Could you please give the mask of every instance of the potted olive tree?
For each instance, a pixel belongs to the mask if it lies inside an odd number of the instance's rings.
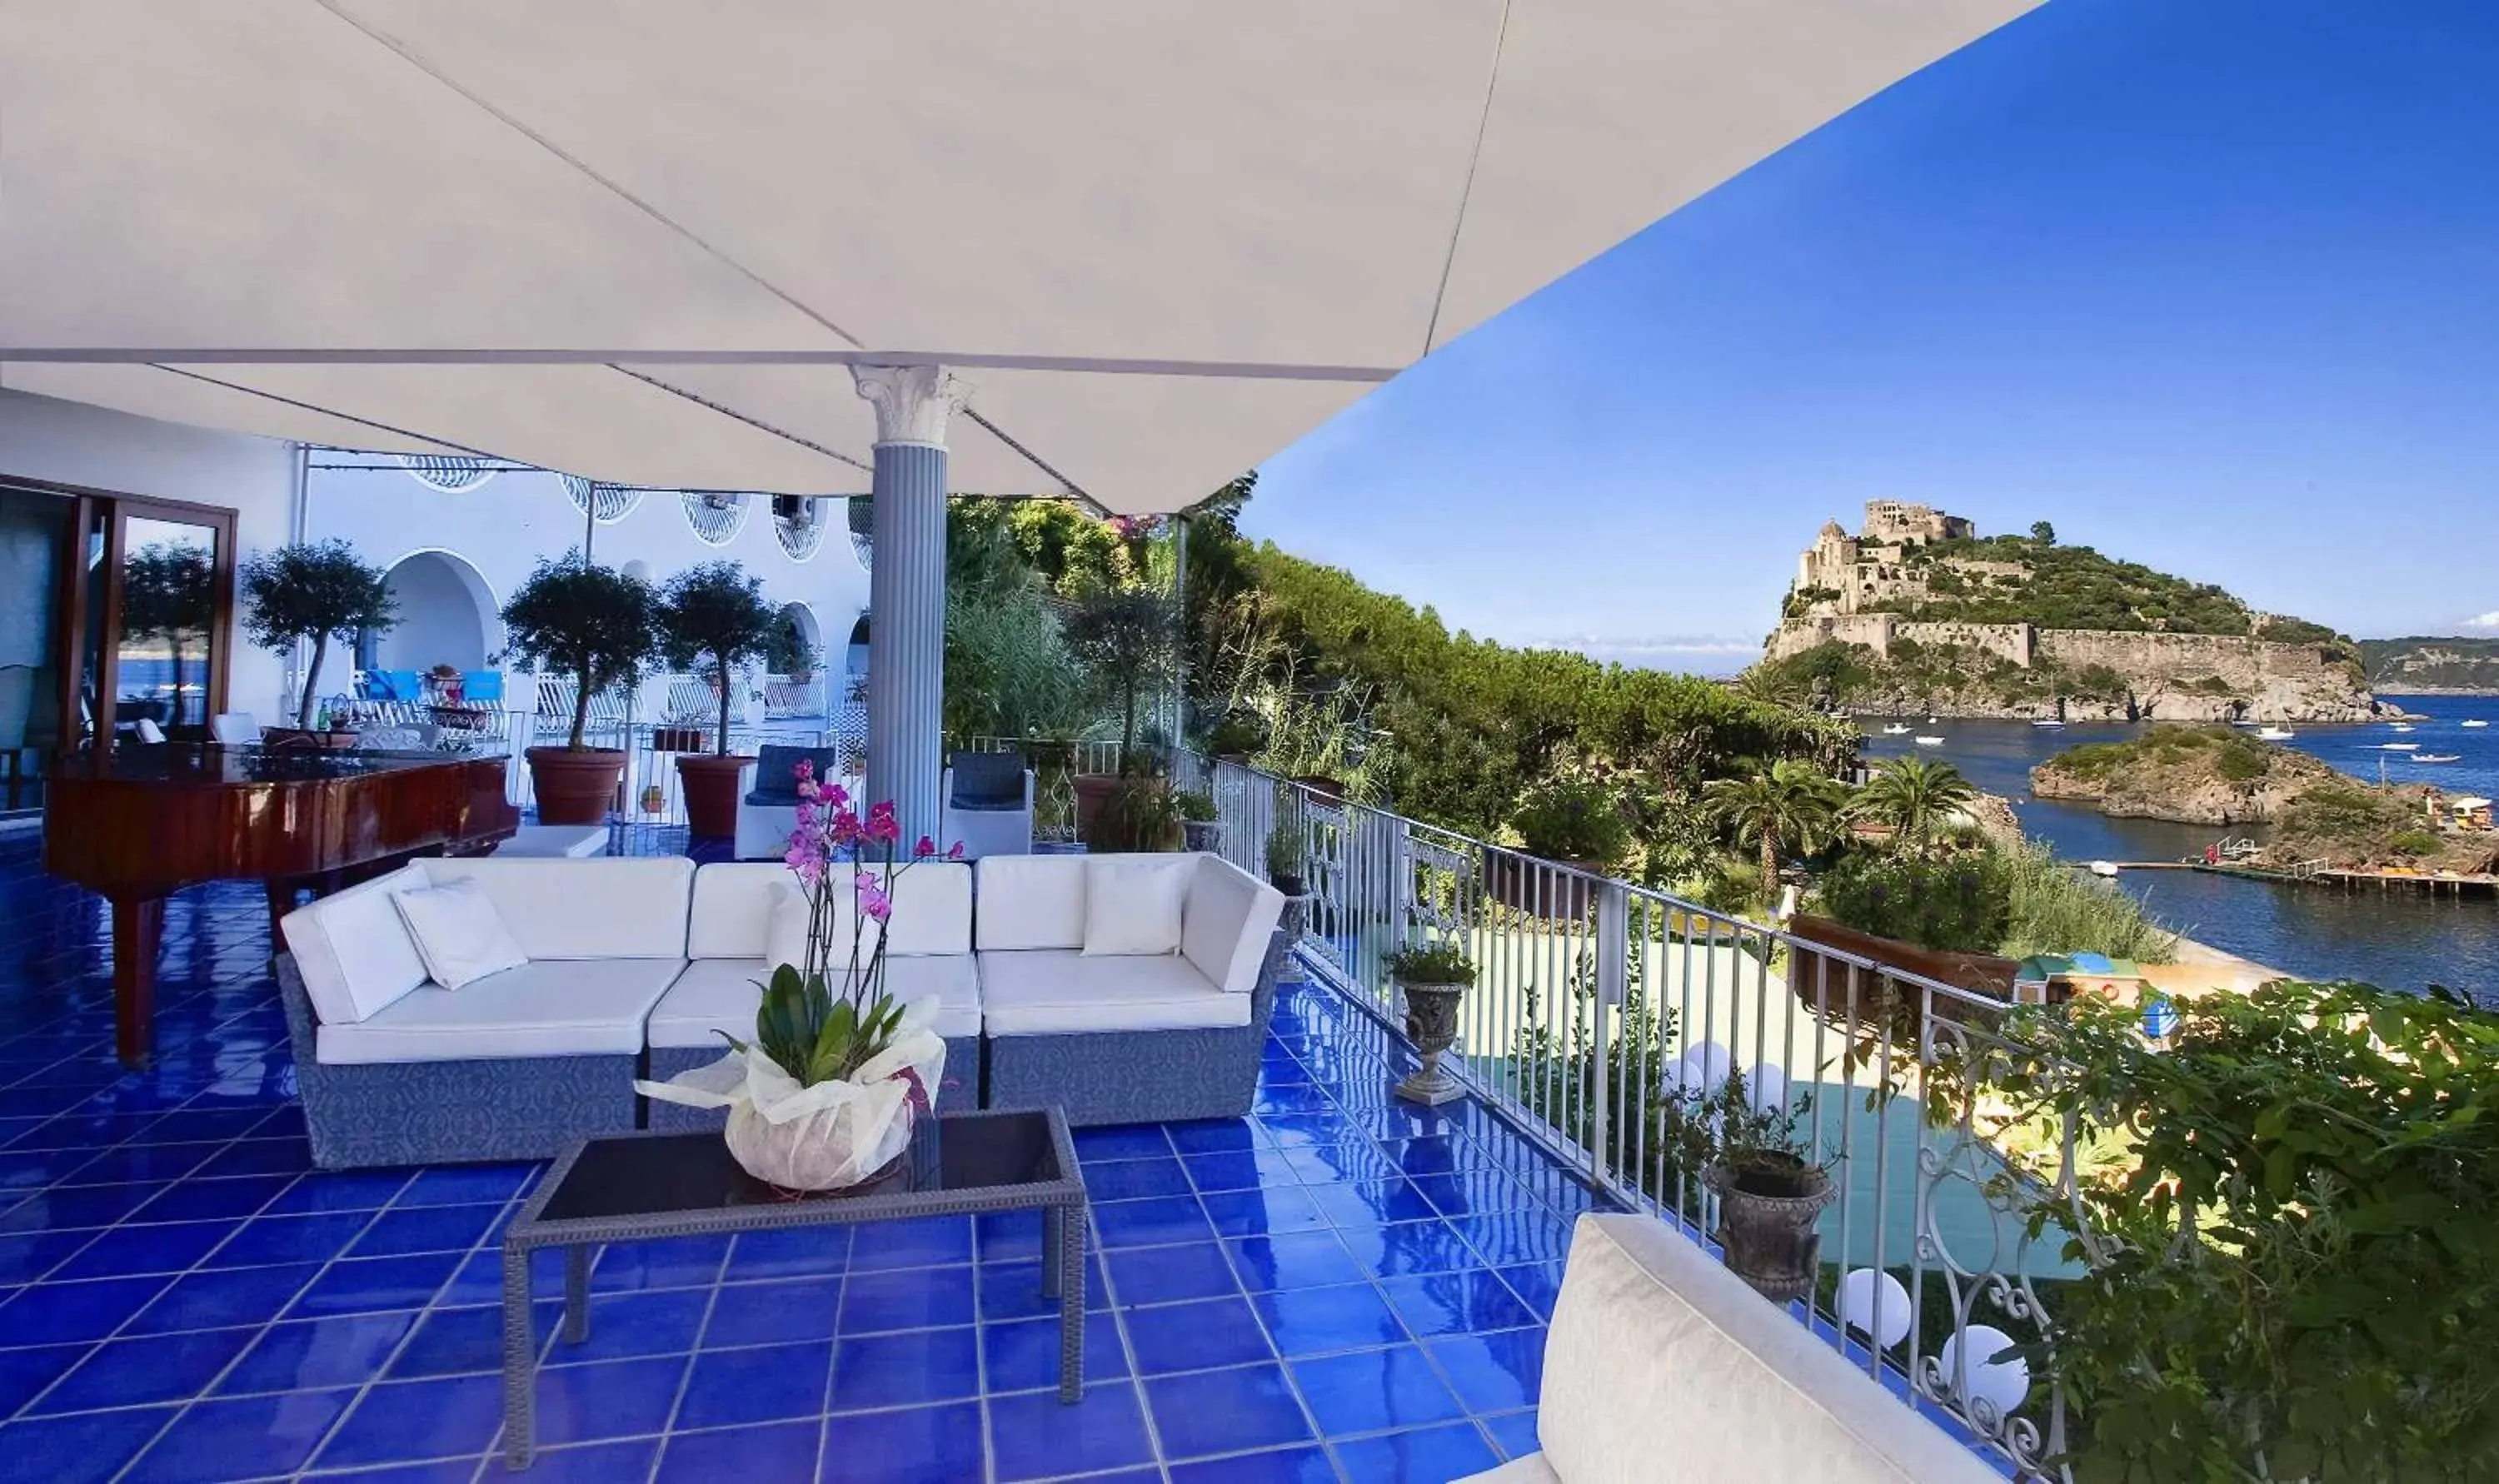
[[[663,652],[671,667],[690,668],[712,685],[718,696],[717,724],[710,754],[689,753],[676,758],[692,834],[701,836],[733,835],[741,780],[751,757],[731,753],[728,747],[733,700],[741,668],[757,662],[786,667],[804,645],[764,596],[763,582],[730,561],[698,565],[672,577],[660,596],[657,624]]]
[[[1287,816],[1279,819],[1272,828],[1265,845],[1265,864],[1270,882],[1288,898],[1298,899],[1308,893],[1305,874],[1307,846],[1302,825],[1297,820]]]
[[[320,676],[332,638],[351,643],[360,630],[387,631],[399,622],[396,602],[384,570],[365,562],[348,542],[335,538],[318,542],[297,542],[256,554],[243,564],[238,575],[240,592],[247,611],[246,631],[254,645],[282,655],[291,653],[299,641],[309,641],[313,648],[294,717],[293,735],[308,734],[313,722]]]
[[[1459,1002],[1477,975],[1473,960],[1455,939],[1440,938],[1412,944],[1389,955],[1385,967],[1395,983],[1405,1013],[1405,1030],[1421,1055],[1421,1066],[1393,1089],[1400,1098],[1436,1107],[1465,1096],[1465,1085],[1441,1066],[1441,1058],[1455,1041]]]
[[[549,823],[597,823],[605,818],[628,760],[622,749],[591,749],[584,741],[592,696],[615,685],[635,683],[657,653],[657,595],[649,583],[617,569],[597,565],[575,550],[560,560],[542,559],[512,595],[502,611],[512,656],[522,662],[561,671],[574,680],[576,691],[568,739],[564,747],[533,747],[527,753],[540,821]]]
[[[1718,1226],[1712,1237],[1722,1245],[1727,1266],[1764,1296],[1782,1303],[1811,1295],[1819,1273],[1819,1217],[1837,1193],[1828,1171],[1812,1163],[1796,1131],[1796,1113],[1782,1096],[1756,1095],[1738,1071],[1712,1087],[1689,1086],[1673,1095],[1664,1113],[1666,1139],[1677,1169],[1718,1198]]]

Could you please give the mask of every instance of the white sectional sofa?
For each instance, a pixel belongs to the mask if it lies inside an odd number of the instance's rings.
[[[284,918],[278,975],[315,1161],[325,1167],[551,1157],[581,1137],[634,1128],[717,1125],[722,1115],[639,1101],[631,1085],[637,1077],[667,1078],[724,1053],[723,1032],[750,1039],[767,964],[772,901],[790,872],[777,862],[695,865],[685,857],[517,858],[426,859],[300,908]],[[1249,1112],[1284,943],[1282,894],[1213,855],[1136,856],[1035,855],[916,864],[899,878],[887,933],[887,988],[905,1001],[932,1001],[949,1054],[939,1107],[1061,1105],[1073,1124],[1237,1116]],[[451,989],[431,979],[393,893],[470,881],[484,892],[527,961]],[[1136,921],[1169,922],[1162,951],[1134,942]]]
[[[1279,925],[1285,899],[1275,888],[1213,855],[1141,856],[1045,855],[992,856],[978,862],[975,941],[985,1016],[987,1102],[997,1107],[1060,1105],[1075,1125],[1242,1115],[1250,1107],[1284,944]],[[1087,952],[1093,893],[1140,863],[1183,873],[1177,952]]]
[[[690,962],[648,1016],[649,1077],[659,1081],[717,1059],[727,1048],[722,1033],[752,1040],[763,982],[770,974],[764,949],[772,901],[792,874],[780,863],[743,862],[705,865],[694,874],[687,951]],[[935,1100],[941,1109],[978,1107],[982,1000],[971,944],[973,909],[971,866],[956,862],[924,861],[901,873],[893,890],[893,914],[886,927],[888,990],[902,1002],[934,1001],[937,1032],[947,1043],[946,1071]],[[726,1114],[654,1102],[648,1119],[652,1127],[719,1127]]]
[[[1697,1244],[1651,1217],[1624,1214],[1589,1214],[1578,1219],[1545,1350],[1537,1425],[1541,1449],[1462,1484],[1703,1484],[1754,1479],[1846,1484],[2000,1484],[2000,1475],[1773,1304],[1765,1301]]]
[[[573,1139],[635,1127],[638,1102],[630,1084],[640,1065],[646,1017],[684,970],[693,861],[683,858],[486,858],[424,859],[295,910],[283,919],[279,979],[296,1051],[295,1066],[316,1163],[329,1167],[550,1156]],[[433,983],[391,898],[393,892],[467,879],[482,887],[530,962],[452,991]]]

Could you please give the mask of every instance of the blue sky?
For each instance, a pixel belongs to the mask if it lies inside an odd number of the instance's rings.
[[[2227,587],[2261,607],[2311,617],[2362,636],[2499,630],[2499,0],[2056,0],[1878,97],[1453,343],[1268,463],[1247,527],[1488,635],[1679,667],[1733,670],[1771,624],[1799,550],[1827,516],[1851,525],[1867,498],[1920,500],[1972,517],[1990,533],[2052,520],[2061,537]]]

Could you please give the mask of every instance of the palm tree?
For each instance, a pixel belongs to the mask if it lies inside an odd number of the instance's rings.
[[[1980,796],[1977,789],[1949,762],[1931,762],[1913,756],[1895,758],[1882,765],[1859,791],[1850,808],[1855,815],[1891,826],[1898,840],[1916,850],[1925,850],[1947,824],[1965,814]]]
[[[1784,846],[1808,854],[1829,840],[1843,815],[1844,795],[1839,782],[1801,759],[1784,759],[1753,774],[1713,780],[1704,787],[1704,802],[1713,819],[1742,841],[1751,841],[1760,849],[1765,899],[1776,899],[1779,854]]]

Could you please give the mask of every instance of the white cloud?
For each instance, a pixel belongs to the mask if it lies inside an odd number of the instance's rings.
[[[2499,629],[2499,610],[2493,610],[2462,621],[2462,627],[2476,629]]]

